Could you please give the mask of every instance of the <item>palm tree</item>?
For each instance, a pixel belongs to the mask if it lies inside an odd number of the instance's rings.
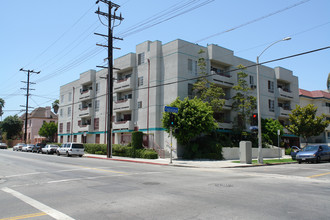
[[[53,109],[55,114],[57,114],[59,107],[59,100],[57,100],[59,99],[55,100],[52,104]]]
[[[329,93],[330,91],[330,72],[328,75],[327,82],[327,87]]]
[[[2,117],[3,113],[2,108],[4,107],[5,103],[5,102],[1,97],[0,100],[0,117]]]

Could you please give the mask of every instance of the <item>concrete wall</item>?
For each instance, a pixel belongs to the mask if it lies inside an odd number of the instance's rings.
[[[240,149],[238,148],[234,148],[226,147],[222,149],[222,151],[224,159],[229,160],[239,160],[240,158]],[[263,158],[278,158],[279,155],[278,148],[263,148],[262,150]],[[252,158],[255,159],[258,157],[258,148],[252,148]],[[281,149],[281,156],[285,155],[284,154],[284,150]]]

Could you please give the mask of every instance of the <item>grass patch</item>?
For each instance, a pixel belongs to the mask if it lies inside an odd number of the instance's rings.
[[[288,159],[270,159],[268,160],[263,160],[263,163],[266,164],[272,164],[285,163],[296,162],[296,160]],[[258,160],[252,160],[252,164],[258,164]],[[240,161],[233,161],[233,163],[240,163]]]

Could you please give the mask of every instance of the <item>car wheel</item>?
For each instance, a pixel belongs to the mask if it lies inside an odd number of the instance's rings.
[[[60,154],[57,150],[56,154],[57,152],[57,156],[60,156]]]
[[[298,160],[298,163],[301,164],[303,162],[300,160]]]
[[[47,154],[49,154],[49,151],[47,151]]]
[[[79,155],[79,157],[82,157],[84,155]]]

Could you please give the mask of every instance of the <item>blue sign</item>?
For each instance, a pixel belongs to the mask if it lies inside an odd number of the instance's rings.
[[[176,107],[165,106],[165,112],[178,113],[178,108]]]

